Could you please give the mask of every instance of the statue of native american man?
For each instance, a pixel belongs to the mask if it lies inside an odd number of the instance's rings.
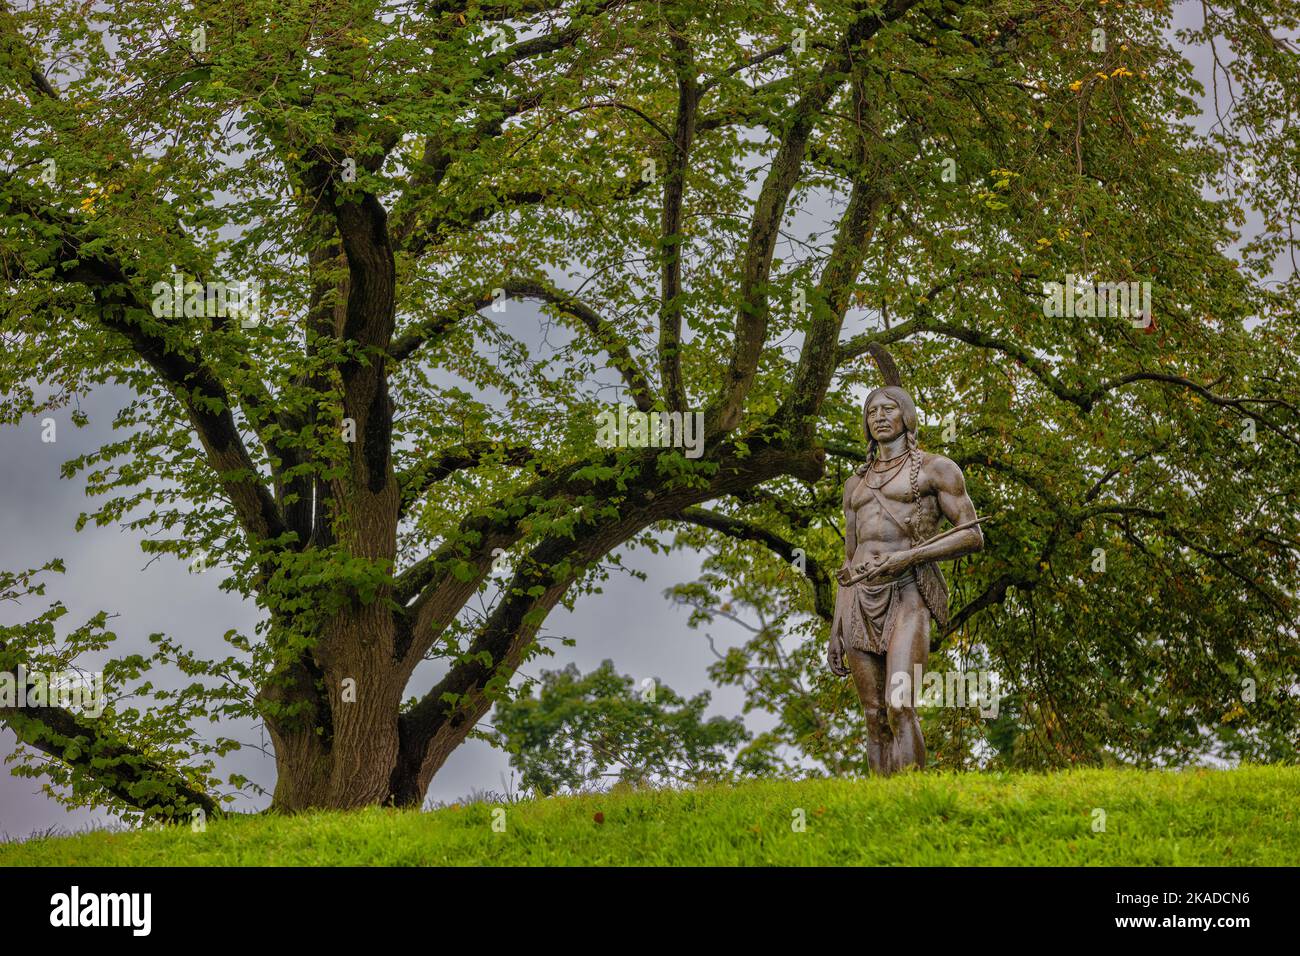
[[[888,384],[871,392],[864,405],[864,427],[869,447],[868,459],[846,482],[843,501],[845,517],[845,565],[836,573],[839,583],[828,653],[829,668],[838,676],[852,675],[865,711],[869,737],[868,760],[872,773],[887,774],[910,767],[924,768],[926,751],[915,706],[916,679],[929,658],[931,617],[941,628],[947,624],[947,586],[936,563],[982,550],[983,537],[959,467],[947,458],[923,452],[917,445],[917,412],[910,395],[900,387]],[[934,535],[943,517],[955,526],[948,533]]]

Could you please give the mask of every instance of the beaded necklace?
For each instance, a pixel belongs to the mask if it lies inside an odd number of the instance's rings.
[[[887,464],[894,461],[899,461],[898,465],[888,470],[888,476],[878,484],[872,484],[864,478],[864,483],[873,490],[878,490],[882,488],[896,477],[907,463],[910,457],[910,450],[890,459],[878,459],[870,464],[869,470],[872,474],[879,475],[886,473],[875,466],[882,461]]]

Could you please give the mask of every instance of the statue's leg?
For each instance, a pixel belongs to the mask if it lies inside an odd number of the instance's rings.
[[[886,775],[892,771],[889,760],[893,739],[888,720],[885,693],[886,662],[884,656],[851,648],[846,651],[846,661],[852,674],[865,713],[868,736],[868,763],[873,774]]]
[[[914,585],[897,596],[902,601],[886,661],[890,688],[904,688],[904,693],[890,693],[887,702],[888,723],[894,739],[892,763],[895,770],[911,768],[924,769],[926,750],[919,719],[914,706],[919,687],[914,686],[928,661],[930,614]]]

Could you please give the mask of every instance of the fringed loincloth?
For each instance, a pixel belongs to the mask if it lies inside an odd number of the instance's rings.
[[[915,572],[910,569],[897,578],[887,581],[862,581],[838,589],[832,626],[831,641],[839,639],[842,647],[883,655],[887,654],[899,620],[916,615],[929,617],[931,613],[918,587]]]

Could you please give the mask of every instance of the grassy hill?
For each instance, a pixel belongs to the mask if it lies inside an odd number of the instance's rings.
[[[1300,860],[1300,767],[1273,766],[1221,771],[1080,770],[1057,774],[959,775],[926,774],[867,780],[767,781],[683,791],[646,791],[531,800],[504,805],[478,803],[427,812],[381,810],[282,817],[258,815],[209,822],[205,833],[185,828],[120,833],[99,832],[0,845],[0,866],[55,865],[680,865],[1296,865]]]

